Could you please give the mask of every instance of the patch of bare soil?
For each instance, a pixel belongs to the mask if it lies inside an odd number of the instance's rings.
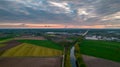
[[[35,36],[37,37],[29,36],[26,36],[22,37],[17,37],[13,39],[18,40],[25,39],[32,40],[45,40],[45,38],[41,36]]]
[[[61,59],[63,58],[57,57],[54,57],[50,58],[1,58],[0,61],[0,67],[61,67]]]
[[[83,58],[87,66],[88,67],[120,67],[120,63],[111,61],[110,60],[106,60],[101,58],[92,57],[92,56],[83,55]],[[118,57],[118,59],[119,59],[119,58]]]

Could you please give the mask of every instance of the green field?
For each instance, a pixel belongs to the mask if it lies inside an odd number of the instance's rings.
[[[7,42],[13,39],[10,37],[1,37],[0,40],[0,47],[3,47],[7,44],[3,44],[1,43]]]
[[[114,42],[102,41],[98,40],[100,41],[94,40],[83,40],[81,44],[80,43],[81,52],[84,54],[88,55],[102,58],[115,61],[120,62],[120,43],[118,42]]]
[[[0,54],[1,57],[27,57],[25,56],[30,57],[48,57],[55,56],[59,56],[63,54],[63,50],[62,52],[63,48],[61,45],[60,45],[48,40],[19,40],[18,41],[23,43],[19,45],[11,48],[7,50],[6,49],[3,53],[2,51],[2,54]],[[1,43],[0,46],[1,47],[3,47],[5,45]],[[2,39],[5,40],[7,39]]]
[[[41,46],[54,49],[63,50],[63,47],[60,45],[48,40],[17,40],[20,42],[27,43],[39,46]]]
[[[0,39],[0,43],[9,42],[7,41],[13,40],[13,37],[1,37]]]

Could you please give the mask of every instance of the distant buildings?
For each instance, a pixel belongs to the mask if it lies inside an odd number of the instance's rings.
[[[85,39],[93,40],[97,40],[99,39],[95,36],[86,36]]]
[[[101,40],[112,41],[116,41],[120,42],[120,39],[115,37],[110,37],[102,36],[92,35],[90,36],[91,35],[87,36],[86,35],[85,39],[92,40]]]

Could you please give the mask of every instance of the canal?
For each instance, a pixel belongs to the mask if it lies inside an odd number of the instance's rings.
[[[77,67],[76,62],[75,54],[74,53],[75,47],[73,46],[70,51],[70,62],[71,60],[72,67]]]

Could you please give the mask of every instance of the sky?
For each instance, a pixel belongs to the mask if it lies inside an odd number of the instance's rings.
[[[96,28],[100,29],[107,28],[116,28],[120,29],[120,0],[0,0],[0,28]]]

